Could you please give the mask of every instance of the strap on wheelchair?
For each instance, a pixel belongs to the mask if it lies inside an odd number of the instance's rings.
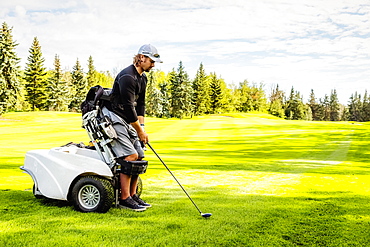
[[[118,167],[117,171],[124,174],[129,175],[137,175],[145,173],[148,165],[148,161],[143,160],[139,161],[128,161],[121,159],[117,159],[117,164],[121,167]]]

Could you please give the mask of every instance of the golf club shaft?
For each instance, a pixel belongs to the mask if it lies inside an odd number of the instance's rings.
[[[202,213],[198,207],[195,203],[191,198],[190,196],[183,187],[171,171],[168,167],[164,162],[153,148],[148,142],[147,144],[151,149],[153,152],[158,158],[168,171],[179,185],[184,192],[196,208],[201,215]]]

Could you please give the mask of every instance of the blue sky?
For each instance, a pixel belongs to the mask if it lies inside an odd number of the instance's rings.
[[[151,43],[157,47],[164,63],[155,66],[167,73],[177,66],[181,60],[192,79],[202,62],[207,73],[215,72],[229,84],[237,84],[245,80],[254,83],[263,83],[267,92],[277,84],[288,93],[292,87],[302,94],[306,102],[312,88],[318,98],[323,98],[325,94],[330,95],[332,89],[336,89],[341,102],[346,104],[353,93],[357,91],[362,94],[370,88],[370,2],[366,0],[222,0],[184,0],[180,1],[168,0],[149,1],[133,0],[76,0],[72,1],[46,0],[13,0],[0,2],[0,19],[13,28],[13,35],[18,44],[17,51],[22,67],[26,63],[29,49],[35,36],[39,39],[47,68],[53,68],[54,56],[58,53],[63,67],[70,70],[78,58],[86,70],[88,56],[93,56],[97,70],[117,71],[131,64],[133,56],[142,44]]]

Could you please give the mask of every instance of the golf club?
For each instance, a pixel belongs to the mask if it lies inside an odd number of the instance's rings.
[[[202,217],[207,218],[208,218],[213,214],[209,213],[202,213],[198,207],[195,203],[191,198],[190,196],[183,187],[168,167],[164,162],[153,148],[148,142],[147,144],[153,152],[158,158],[165,167],[169,172],[175,180],[176,181],[187,196],[196,208]]]

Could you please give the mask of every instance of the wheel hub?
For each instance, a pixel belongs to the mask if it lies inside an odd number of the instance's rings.
[[[99,191],[95,186],[91,185],[85,185],[80,189],[78,198],[81,205],[88,209],[91,209],[95,207],[99,204],[101,196]]]

